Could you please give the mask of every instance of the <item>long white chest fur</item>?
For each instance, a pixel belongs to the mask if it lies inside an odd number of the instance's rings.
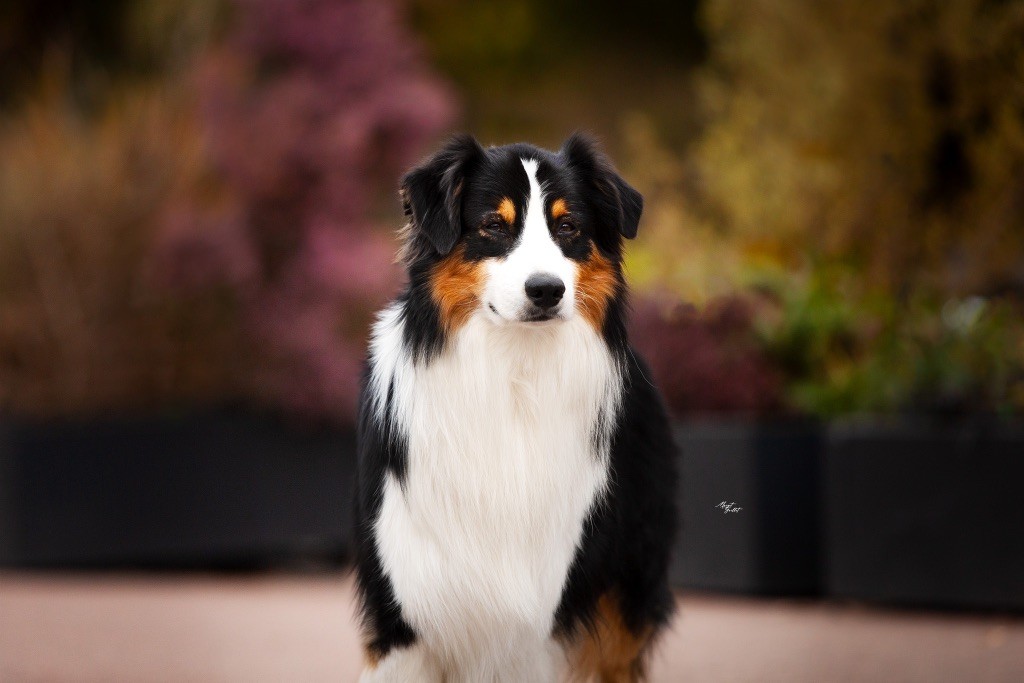
[[[516,673],[522,679],[546,677],[553,648],[549,641],[554,617],[586,515],[608,482],[608,425],[617,408],[620,389],[616,365],[601,338],[580,318],[561,324],[533,328],[497,326],[479,316],[472,317],[451,340],[445,352],[428,363],[415,363],[402,348],[402,320],[396,307],[383,313],[371,345],[371,393],[382,411],[388,386],[393,381],[392,416],[409,444],[404,483],[388,473],[384,485],[382,508],[375,527],[376,544],[404,616],[452,679],[483,680]]]

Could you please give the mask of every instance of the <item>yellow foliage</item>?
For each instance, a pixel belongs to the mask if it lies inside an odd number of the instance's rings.
[[[766,256],[787,268],[834,260],[860,268],[874,285],[894,293],[918,286],[948,293],[995,290],[1021,279],[1024,268],[1024,40],[1024,2],[991,3],[980,0],[924,0],[876,4],[803,0],[710,0],[704,17],[712,48],[711,61],[702,77],[702,90],[710,121],[690,160],[700,178],[689,200],[687,226],[711,218],[723,235],[738,242],[743,252]]]
[[[623,126],[628,172],[648,199],[644,233],[631,260],[642,264],[640,282],[662,282],[695,302],[737,288],[766,273],[798,272],[828,264],[852,268],[862,275],[864,287],[895,294],[922,287],[942,296],[1024,289],[1024,44],[1024,2],[989,3],[982,0],[925,0],[877,5],[850,2],[820,3],[813,0],[710,0],[703,14],[712,54],[698,78],[705,127],[685,155],[669,152],[649,120],[637,115]]]

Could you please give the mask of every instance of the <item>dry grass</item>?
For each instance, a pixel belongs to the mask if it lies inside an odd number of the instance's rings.
[[[62,78],[50,76],[33,101],[14,117],[0,122],[0,409],[20,413],[53,415],[142,408],[183,400],[232,383],[232,369],[219,360],[237,356],[223,347],[235,344],[230,327],[221,322],[233,315],[230,302],[209,297],[191,301],[160,287],[155,278],[152,255],[167,204],[184,189],[203,186],[203,149],[186,101],[171,89],[120,92],[98,115],[86,116],[72,109]]]

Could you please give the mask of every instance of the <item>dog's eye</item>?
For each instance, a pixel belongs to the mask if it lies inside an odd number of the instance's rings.
[[[490,221],[484,225],[484,230],[491,233],[502,234],[506,231],[506,227],[505,223],[501,221],[494,220]]]
[[[557,233],[560,236],[569,236],[573,235],[577,232],[577,228],[575,224],[568,220],[563,220],[558,224]]]

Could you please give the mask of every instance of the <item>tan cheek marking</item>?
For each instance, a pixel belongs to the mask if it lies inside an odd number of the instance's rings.
[[[632,633],[625,625],[615,600],[608,593],[599,599],[593,628],[582,635],[579,641],[571,645],[570,661],[572,665],[570,681],[591,681],[631,683],[645,680],[645,655],[651,634],[649,629],[639,636]]]
[[[510,225],[515,224],[516,214],[516,210],[514,204],[510,198],[506,197],[501,200],[497,209],[497,213]]]
[[[564,199],[559,198],[552,203],[551,210],[552,217],[556,220],[569,213],[567,204]]]
[[[380,662],[381,657],[379,652],[374,648],[367,646],[364,649],[364,662],[365,668],[371,670],[376,669]]]
[[[600,254],[596,247],[592,245],[591,254],[589,260],[577,266],[576,304],[581,313],[598,332],[602,330],[609,301],[614,297],[618,286],[618,282],[612,262]]]
[[[447,332],[453,332],[463,325],[478,306],[483,282],[483,267],[481,263],[471,263],[464,260],[465,247],[459,246],[456,250],[435,266],[430,277],[431,294],[440,311],[441,321]]]

